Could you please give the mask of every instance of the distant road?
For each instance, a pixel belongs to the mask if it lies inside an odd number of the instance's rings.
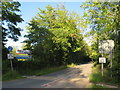
[[[27,79],[24,79],[9,81],[1,83],[3,84],[3,88],[87,88],[91,83],[89,81],[89,76],[92,70],[92,63],[87,63],[89,64],[83,64],[70,68],[63,70],[53,73],[47,75],[37,76],[27,76]]]

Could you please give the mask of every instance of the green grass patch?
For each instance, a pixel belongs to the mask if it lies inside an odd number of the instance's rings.
[[[58,66],[60,67],[55,67],[45,68],[35,73],[37,74],[34,74],[38,76],[47,74],[51,73],[62,70],[68,68],[65,66]]]
[[[51,73],[62,70],[68,68],[76,66],[76,64],[73,64],[73,63],[69,65],[59,66],[54,67],[56,66],[52,67],[48,67],[34,70],[29,69],[23,70],[20,71],[21,75],[37,75],[38,76],[47,74]]]
[[[92,73],[90,76],[90,81],[94,83],[97,83],[105,81],[104,80],[100,73]]]
[[[70,68],[75,66],[77,65],[73,63],[65,66],[54,67],[44,68],[42,70],[38,71],[37,71],[35,75],[43,75],[51,73],[62,70],[68,68]]]
[[[90,81],[93,83],[105,83],[109,85],[113,85],[117,86],[115,85],[120,86],[120,83],[116,83],[116,80],[113,78],[111,78],[110,73],[107,69],[104,68],[104,73],[103,77],[101,74],[101,70],[99,65],[95,66],[97,67],[93,67],[92,72],[90,76]]]
[[[26,69],[25,69],[18,71],[12,71],[14,72],[11,71],[4,73],[2,77],[2,80],[5,81],[13,80],[18,79],[22,79],[23,77],[21,76],[26,75],[34,75],[38,76],[47,74],[62,70],[68,68],[73,67],[77,64],[73,64],[72,62],[72,64],[64,66],[48,67],[40,69],[39,68],[35,70],[29,69],[30,68]]]
[[[16,71],[11,71],[7,72],[7,73],[2,75],[2,81],[6,81],[19,79],[23,79],[23,77]]]
[[[66,66],[68,67],[68,68],[76,66],[77,65],[73,63]]]

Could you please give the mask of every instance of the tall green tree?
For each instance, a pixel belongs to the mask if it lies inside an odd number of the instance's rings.
[[[74,62],[80,62],[80,51],[82,50],[83,46],[85,43],[82,36],[80,28],[79,28],[81,24],[78,22],[81,21],[80,17],[76,14],[69,13],[65,8],[64,5],[59,6],[56,8],[54,8],[49,5],[46,8],[46,10],[41,10],[39,7],[39,11],[41,11],[29,22],[29,26],[26,28],[29,30],[28,35],[25,36],[29,39],[24,42],[28,43],[28,46],[32,46],[30,47],[33,48],[33,56],[39,58],[40,61],[47,62],[58,65]]]
[[[21,17],[20,13],[19,15],[20,9],[18,8],[22,5],[18,2],[3,2],[1,3],[0,4],[1,4],[2,12],[2,38],[3,48],[3,55],[2,55],[4,60],[5,56],[6,58],[6,53],[4,53],[4,52],[8,52],[7,51],[4,45],[5,45],[5,42],[9,40],[6,39],[9,38],[15,41],[19,40],[18,39],[18,36],[21,36],[20,30],[21,31],[23,30],[17,26],[19,22],[20,24],[23,20]]]
[[[24,20],[20,17],[22,16],[17,13],[21,11],[20,10],[19,8],[21,4],[18,2],[2,2],[2,31],[3,39],[2,37],[3,41],[3,42],[7,41],[7,37],[13,39],[15,41],[19,40],[18,39],[18,36],[22,35],[20,33],[21,30],[18,26],[17,28],[17,24],[22,22]]]
[[[87,2],[89,3],[85,3],[81,6],[85,9],[86,9],[85,14],[84,12],[84,17],[86,21],[86,23],[90,25],[91,27],[91,32],[90,30],[89,34],[94,36],[95,38],[96,36],[96,40],[112,39],[116,42],[114,43],[117,43],[116,38],[119,38],[116,36],[116,32],[119,32],[119,2]]]
[[[85,3],[80,7],[82,7],[86,10],[84,14],[84,19],[87,21],[85,22],[91,26],[91,29],[89,33],[90,35],[94,35],[92,36],[97,38],[93,40],[95,40],[92,46],[93,50],[93,51],[98,52],[98,41],[101,40],[105,40],[110,39],[114,40],[115,44],[114,57],[113,68],[115,72],[115,76],[117,76],[117,79],[120,74],[120,72],[118,72],[120,67],[120,62],[119,58],[120,54],[120,44],[119,46],[120,38],[119,40],[120,36],[120,22],[119,24],[120,20],[120,2],[93,2],[90,0],[88,1],[90,2]],[[98,57],[99,53],[96,53],[96,59],[98,62]]]

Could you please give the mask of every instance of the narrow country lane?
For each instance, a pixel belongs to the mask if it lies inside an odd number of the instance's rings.
[[[47,75],[37,76],[27,76],[27,79],[16,80],[12,81],[3,82],[3,88],[87,88],[91,83],[89,81],[89,77],[92,71],[92,63],[86,63],[88,64],[83,64],[70,68],[63,70],[53,73]]]

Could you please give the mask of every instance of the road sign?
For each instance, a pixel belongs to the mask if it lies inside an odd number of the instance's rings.
[[[29,54],[31,54],[31,51],[29,50],[17,50],[17,54],[16,52],[17,56],[16,54],[16,59],[21,60],[31,59],[33,57]]]
[[[18,55],[17,54],[16,59],[31,59],[33,57],[29,55],[30,56],[24,56]]]
[[[7,54],[9,60],[10,59],[14,59],[14,55],[10,53],[11,54]]]
[[[106,63],[106,58],[102,57],[99,57],[99,63]]]
[[[29,50],[17,50],[17,53],[24,54],[31,54],[31,51]]]
[[[114,47],[114,41],[112,40],[100,40],[99,43],[99,53],[106,53],[107,54],[111,52]]]
[[[10,46],[8,48],[9,53],[11,51],[12,51],[13,48]]]

